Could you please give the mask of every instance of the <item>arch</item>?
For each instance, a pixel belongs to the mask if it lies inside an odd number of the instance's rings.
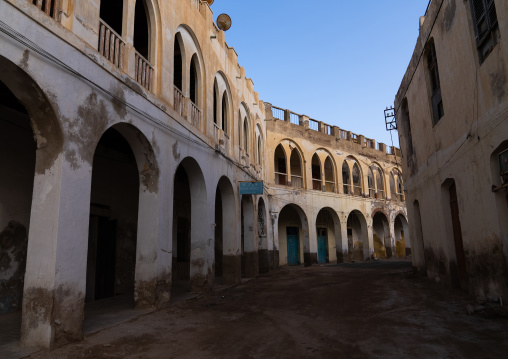
[[[145,0],[137,0],[135,6],[134,20],[134,24],[133,45],[137,52],[146,59],[150,62],[152,55],[152,35],[151,33],[153,30],[151,23],[151,19],[149,15],[149,10],[147,4]]]
[[[376,185],[374,173],[371,165],[368,168],[368,181],[369,195],[371,198],[375,198],[376,191],[375,188]]]
[[[346,194],[352,194],[351,183],[351,177],[349,165],[345,159],[342,165],[342,173],[343,193]]]
[[[173,290],[187,291],[192,288],[200,290],[209,283],[206,252],[203,247],[207,241],[208,227],[203,220],[208,214],[207,191],[203,173],[197,161],[191,157],[186,157],[180,163],[175,173],[173,217]]]
[[[391,172],[390,179],[390,189],[392,194],[391,197],[392,200],[403,202],[405,201],[404,190],[402,179],[401,171],[397,168],[393,168]]]
[[[311,264],[309,248],[309,230],[307,217],[302,208],[292,203],[285,206],[280,210],[277,223],[279,243],[279,265],[298,265],[304,263],[306,266]]]
[[[385,213],[378,209],[373,215],[373,233],[374,251],[376,254],[377,258],[389,258],[393,256],[392,248],[388,218]]]
[[[407,218],[401,213],[396,215],[394,222],[394,229],[395,245],[396,253],[397,257],[406,257],[411,254],[411,250],[408,226]]]
[[[284,186],[288,184],[287,163],[287,156],[284,147],[280,143],[276,148],[274,154],[274,162],[275,180],[275,184],[282,185]]]
[[[229,132],[232,127],[231,118],[232,118],[231,113],[232,113],[231,109],[232,99],[231,90],[227,78],[222,71],[218,71],[216,75],[214,81],[214,122],[216,129],[221,130],[227,135],[229,135]]]
[[[252,195],[242,195],[241,222],[241,230],[242,276],[249,278],[255,277],[259,274],[259,269],[258,246],[256,240],[256,233],[255,218],[254,203]]]
[[[206,91],[203,85],[204,80],[206,77],[205,72],[205,63],[203,59],[201,48],[199,42],[192,29],[185,24],[182,24],[177,27],[175,37],[178,37],[180,41],[180,47],[183,52],[183,87],[182,91],[185,97],[188,97],[198,109],[200,113],[203,106],[203,100],[205,97],[204,91]],[[195,97],[195,101],[191,100]]]
[[[249,153],[249,122],[247,117],[245,117],[243,121],[243,131],[242,129],[243,136],[242,141],[243,147],[246,153]]]
[[[348,257],[349,262],[362,261],[369,257],[368,239],[368,235],[367,224],[366,220],[362,213],[358,210],[353,210],[349,215],[347,221],[348,250]]]
[[[173,84],[176,89],[178,89],[182,94],[184,90],[183,87],[185,55],[185,49],[182,38],[180,33],[176,33],[174,40],[173,59]],[[175,93],[175,107],[177,101]]]
[[[372,198],[383,199],[385,198],[384,187],[384,176],[383,171],[381,167],[378,163],[374,162],[369,166],[368,173],[369,196]]]
[[[329,207],[323,207],[318,213],[315,220],[316,226],[318,245],[317,243],[318,253],[318,263],[329,263],[337,261],[339,263],[343,263],[344,260],[342,250],[342,240],[340,220],[335,210]]]
[[[201,77],[201,73],[199,61],[198,57],[195,53],[191,59],[190,68],[189,97],[192,103],[199,108],[201,104],[200,103],[200,97],[201,81],[202,83]]]
[[[312,158],[311,166],[312,182],[313,186],[312,187],[313,190],[317,190],[321,191],[322,189],[322,175],[321,162],[319,156],[315,153]]]
[[[352,174],[353,190],[353,194],[356,196],[362,196],[363,191],[362,188],[362,175],[361,170],[359,164],[355,161],[352,168]]]
[[[228,177],[222,176],[219,181],[216,188],[215,211],[215,240],[214,244],[215,252],[215,283],[228,284],[235,284],[239,282],[240,278],[240,268],[237,268],[236,252],[239,250],[236,241],[236,215],[237,211],[236,202],[236,198],[233,187]]]
[[[303,157],[300,152],[298,148],[294,148],[291,152],[290,163],[290,170],[291,176],[290,183],[291,187],[298,188],[304,188],[303,162]]]
[[[238,136],[239,134],[238,140],[239,146],[247,153],[251,152],[249,147],[250,143],[249,139],[251,135],[251,123],[252,123],[250,110],[246,104],[242,100],[239,110],[239,116],[238,125],[239,123],[238,132]]]
[[[331,156],[328,155],[324,163],[324,170],[325,188],[326,192],[329,192],[334,193],[335,191],[335,167]]]

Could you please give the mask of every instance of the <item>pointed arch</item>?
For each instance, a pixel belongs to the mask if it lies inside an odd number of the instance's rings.
[[[312,185],[312,189],[315,190],[322,191],[322,172],[321,161],[317,153],[315,153],[312,158],[311,165]]]
[[[274,154],[274,162],[275,180],[275,184],[286,186],[288,184],[287,163],[287,157],[286,152],[281,143],[276,148]]]
[[[291,177],[290,181],[291,187],[304,189],[303,159],[302,155],[296,146],[291,152],[290,163],[290,169]]]

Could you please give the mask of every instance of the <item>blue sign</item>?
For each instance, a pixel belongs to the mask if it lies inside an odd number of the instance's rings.
[[[262,195],[263,193],[263,181],[258,181],[254,182],[240,182],[239,191],[240,195],[250,195],[248,194],[257,195]]]

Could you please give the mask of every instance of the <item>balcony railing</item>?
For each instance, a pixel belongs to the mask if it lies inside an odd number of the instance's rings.
[[[331,135],[331,126],[326,124],[323,124],[323,127],[322,132],[326,134]]]
[[[334,182],[326,181],[325,184],[325,188],[326,192],[329,192],[334,193],[335,191],[335,184]]]
[[[312,180],[313,190],[317,190],[322,191],[322,184],[320,179],[314,179]]]
[[[190,102],[190,117],[191,121],[190,121],[193,126],[199,129],[201,128],[201,111],[194,103]]]
[[[353,143],[359,144],[359,139],[357,134],[351,133],[351,139]]]
[[[291,112],[290,113],[290,121],[292,124],[299,125],[300,123],[300,116],[298,114]]]
[[[364,146],[368,148],[372,148],[376,147],[374,145],[374,141],[371,139],[369,139],[365,138],[364,141]]]
[[[296,188],[303,188],[303,177],[294,175],[292,175],[291,178],[291,187]]]
[[[149,91],[152,92],[152,86],[154,71],[154,69],[150,63],[140,54],[136,50],[135,55],[135,80],[139,83]]]
[[[123,70],[124,57],[125,43],[119,34],[118,34],[101,19],[100,21],[99,40],[99,46],[98,50],[101,55],[111,62],[117,67]]]
[[[275,118],[279,120],[284,121],[284,110],[277,107],[272,106],[272,114],[273,118]]]
[[[29,3],[30,2],[38,8],[49,16],[58,21],[60,17],[61,8],[62,0],[29,0]]]
[[[339,138],[343,140],[347,140],[348,139],[348,135],[347,131],[340,129],[339,130]]]
[[[285,173],[275,172],[275,184],[280,185],[286,186],[287,184],[287,174]]]
[[[180,114],[182,117],[185,103],[185,97],[181,91],[175,86],[174,87],[174,110]]]
[[[319,122],[315,121],[316,120],[309,119],[309,129],[316,130],[314,131],[319,131]]]

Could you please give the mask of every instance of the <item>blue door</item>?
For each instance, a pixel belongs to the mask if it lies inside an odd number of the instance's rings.
[[[327,233],[326,229],[318,229],[318,234],[317,238],[318,246],[318,262],[321,263],[326,263],[327,261]]]
[[[287,227],[287,251],[288,265],[291,266],[297,266],[298,264],[298,228],[296,227]]]

